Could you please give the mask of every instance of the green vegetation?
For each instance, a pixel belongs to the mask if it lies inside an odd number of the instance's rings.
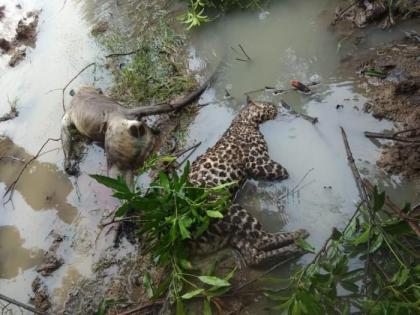
[[[347,226],[342,232],[334,230],[331,236],[309,265],[295,273],[289,280],[288,286],[278,291],[267,291],[267,295],[278,304],[277,309],[288,314],[348,314],[352,313],[371,314],[420,314],[420,288],[419,239],[411,229],[406,220],[399,219],[385,211],[385,194],[377,192],[376,187],[372,195],[372,203],[367,207],[360,205]],[[410,208],[408,204],[403,210],[403,216],[410,216]]]
[[[124,219],[128,214],[130,220],[138,223],[138,233],[141,237],[144,245],[144,254],[150,253],[152,261],[163,269],[165,275],[160,283],[153,287],[151,278],[146,271],[143,281],[150,299],[156,299],[162,297],[168,291],[167,296],[172,303],[176,303],[177,314],[185,314],[184,301],[200,297],[203,301],[203,309],[205,314],[211,314],[211,303],[213,298],[222,294],[230,289],[229,281],[234,274],[234,270],[224,277],[220,278],[210,274],[201,275],[194,271],[188,255],[188,242],[198,238],[206,231],[211,221],[222,218],[224,210],[229,206],[230,194],[227,189],[230,184],[209,188],[194,187],[187,181],[190,168],[188,162],[180,176],[174,171],[170,175],[160,172],[158,177],[145,192],[138,190],[130,191],[122,178],[114,179],[98,175],[92,175],[93,179],[114,190],[113,196],[121,200],[123,205],[115,212],[115,217]],[[139,173],[143,173],[158,163],[162,162],[170,162],[174,159],[168,157],[150,159]],[[105,308],[103,302],[100,307]]]
[[[235,9],[258,9],[262,7],[263,0],[189,0],[189,5],[186,13],[182,17],[182,22],[187,24],[187,29],[191,29],[193,27],[199,26],[204,23],[209,21],[213,18],[217,16],[221,13],[229,12]],[[212,18],[208,17],[212,15]]]
[[[151,104],[167,101],[194,89],[196,82],[187,72],[187,67],[185,59],[185,38],[177,33],[167,24],[160,21],[139,38],[133,41],[121,35],[109,35],[100,41],[113,52],[127,52],[127,46],[131,46],[134,52],[130,61],[126,64],[118,64],[114,72],[115,77],[112,92],[114,97],[125,103],[137,105],[142,103]]]

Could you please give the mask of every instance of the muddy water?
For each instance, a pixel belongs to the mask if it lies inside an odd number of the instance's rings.
[[[399,201],[418,199],[419,186],[382,173],[375,165],[379,152],[375,144],[363,137],[363,130],[378,131],[392,126],[391,122],[380,122],[360,111],[365,100],[352,73],[338,70],[341,58],[360,49],[328,27],[330,0],[312,1],[281,1],[266,12],[233,14],[192,34],[191,47],[191,67],[198,70],[207,62],[214,66],[221,58],[226,62],[215,86],[204,95],[200,102],[217,101],[202,108],[189,129],[187,142],[203,141],[195,156],[216,142],[245,101],[244,92],[266,86],[287,87],[290,78],[307,82],[315,73],[322,81],[311,96],[294,93],[278,96],[263,92],[251,94],[252,98],[277,102],[282,98],[295,109],[319,117],[320,123],[314,126],[304,120],[285,114],[263,125],[262,130],[268,142],[271,156],[288,169],[291,178],[280,183],[249,181],[238,198],[270,231],[290,230],[303,227],[311,232],[310,242],[319,248],[334,226],[342,226],[352,213],[358,192],[347,164],[338,126],[346,129],[358,165],[366,176],[384,187]],[[93,265],[102,254],[112,256],[116,253],[107,249],[112,237],[103,234],[97,241],[98,227],[104,212],[114,209],[117,203],[109,197],[109,191],[90,180],[87,174],[105,172],[105,161],[101,147],[90,146],[81,167],[82,174],[77,180],[66,175],[62,168],[63,155],[58,142],[51,142],[46,148],[46,152],[25,171],[15,190],[12,203],[0,204],[0,292],[26,302],[30,294],[30,285],[36,274],[35,270],[42,257],[41,249],[47,249],[57,233],[65,236],[59,251],[67,263],[45,280],[57,304],[62,304],[70,287],[79,280],[92,275]],[[20,117],[0,124],[0,133],[12,139],[1,139],[0,154],[14,155],[25,162],[32,157],[46,139],[58,137],[62,113],[61,92],[51,90],[61,88],[85,65],[100,58],[104,53],[89,34],[90,27],[97,17],[108,17],[115,1],[67,1],[21,0],[23,10],[42,9],[36,46],[28,49],[26,59],[14,69],[7,68],[8,56],[0,56],[0,115],[8,111],[7,99],[16,99]],[[18,160],[2,159],[0,163],[0,193],[12,182],[23,164]],[[109,76],[100,68],[92,68],[76,80],[69,89],[88,83],[105,88],[109,83]],[[398,32],[388,33],[366,31],[361,46],[367,48],[375,40],[389,39]],[[6,4],[15,17],[9,21],[9,32],[19,19],[19,11],[13,8],[15,1],[0,1],[0,5]],[[237,44],[243,45],[253,62],[238,61],[234,58],[244,59]],[[121,258],[133,249],[125,244],[118,253]],[[227,89],[234,99],[223,99]],[[340,110],[335,109],[337,104],[345,105]],[[299,263],[309,259],[307,254]]]
[[[62,169],[63,156],[60,142],[50,142],[39,159],[32,163],[24,173],[14,192],[12,202],[0,203],[0,292],[27,303],[31,292],[31,283],[36,275],[35,270],[42,258],[42,250],[49,247],[56,233],[66,238],[59,250],[67,264],[51,277],[44,279],[53,293],[56,288],[71,286],[79,276],[90,276],[95,254],[97,248],[103,248],[108,240],[104,237],[102,242],[94,243],[98,232],[97,226],[105,210],[114,208],[117,203],[109,198],[109,191],[91,181],[86,173],[101,173],[105,168],[103,149],[94,146],[89,148],[82,166],[84,174],[76,180],[67,176]],[[60,91],[50,91],[62,87],[82,68],[89,63],[99,59],[103,52],[90,35],[91,19],[85,19],[85,6],[84,2],[65,1],[19,1],[23,9],[15,8],[16,1],[3,1],[0,5],[6,4],[6,18],[2,24],[3,30],[12,33],[19,19],[28,11],[42,9],[39,21],[37,42],[35,47],[27,49],[27,56],[15,69],[7,66],[10,56],[0,55],[0,111],[1,115],[9,110],[8,100],[17,99],[18,118],[0,124],[0,134],[9,138],[0,138],[0,155],[13,156],[17,159],[0,159],[0,190],[1,196],[16,177],[24,162],[30,160],[47,138],[58,138],[60,131],[60,122],[63,112]],[[106,73],[92,69],[78,78],[68,89],[93,82],[98,86],[106,86]],[[70,97],[66,92],[66,104]]]
[[[334,32],[329,25],[332,15],[330,5],[337,2],[321,0],[317,1],[284,1],[272,7],[269,12],[234,14],[196,32],[192,38],[191,65],[199,69],[204,63],[200,58],[214,65],[221,59],[225,62],[216,86],[203,97],[202,103],[218,100],[219,102],[202,108],[189,130],[188,142],[203,141],[194,156],[203,153],[207,148],[215,143],[245,102],[245,92],[269,86],[284,89],[289,87],[288,81],[292,79],[308,82],[315,77],[322,83],[313,88],[312,95],[305,95],[294,92],[278,95],[263,91],[249,94],[252,99],[272,101],[278,104],[282,99],[295,110],[319,118],[319,123],[314,125],[303,119],[284,113],[260,127],[268,143],[270,156],[289,170],[290,178],[282,182],[248,181],[237,199],[257,217],[267,229],[274,232],[304,228],[310,232],[309,242],[319,249],[334,227],[343,227],[353,213],[358,199],[358,192],[347,159],[339,126],[345,129],[358,166],[364,176],[382,187],[399,203],[420,200],[420,183],[404,181],[397,177],[384,174],[375,164],[380,152],[376,144],[364,137],[363,132],[388,129],[394,125],[388,121],[379,121],[362,111],[366,99],[353,69],[349,71],[340,67],[340,60],[347,59],[354,53],[366,50],[373,45],[400,37],[403,30],[419,29],[418,22],[406,23],[391,31],[384,31],[373,28],[357,32],[358,43],[347,39],[349,30]],[[306,255],[296,263],[300,264],[311,259],[311,255]],[[238,44],[242,45],[251,61],[247,61]],[[225,100],[227,92],[234,98]],[[287,274],[288,266],[280,273]]]

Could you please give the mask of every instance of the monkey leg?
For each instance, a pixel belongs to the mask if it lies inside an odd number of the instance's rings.
[[[64,155],[64,168],[66,172],[70,175],[75,175],[78,173],[78,169],[77,162],[75,162],[74,153],[74,145],[72,137],[72,133],[75,128],[70,116],[67,112],[62,119],[61,134],[61,138]]]

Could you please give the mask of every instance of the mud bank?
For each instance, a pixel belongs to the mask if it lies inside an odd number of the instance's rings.
[[[357,71],[362,78],[369,100],[364,107],[365,112],[372,112],[373,116],[379,119],[385,118],[395,122],[395,130],[386,132],[383,136],[389,139],[382,146],[382,154],[378,162],[378,166],[393,174],[399,174],[409,177],[418,177],[420,173],[420,37],[415,33],[406,32],[406,38],[386,46],[372,50],[365,56],[360,59]],[[370,135],[373,139],[376,135]],[[377,135],[379,139],[381,135]]]

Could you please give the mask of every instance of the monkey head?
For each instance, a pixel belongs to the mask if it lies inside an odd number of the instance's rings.
[[[118,114],[108,119],[105,134],[105,150],[107,157],[108,167],[116,166],[119,170],[123,171],[136,169],[142,166],[152,151],[155,143],[155,132],[143,121],[134,119],[132,120]]]

